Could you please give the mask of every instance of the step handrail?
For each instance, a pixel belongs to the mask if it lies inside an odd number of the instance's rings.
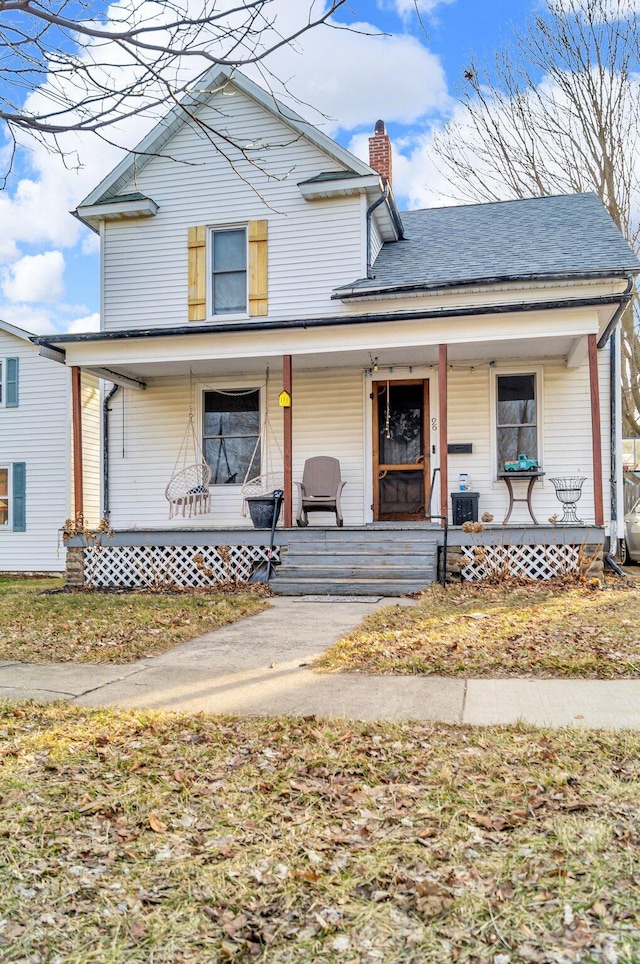
[[[436,556],[436,581],[441,583],[443,587],[446,587],[447,550],[448,548],[448,517],[441,515],[429,515],[430,520],[436,519],[441,521],[443,529],[443,542],[442,565]],[[440,577],[440,569],[442,569],[442,573]]]

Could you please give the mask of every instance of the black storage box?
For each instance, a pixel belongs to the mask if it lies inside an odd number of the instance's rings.
[[[478,522],[479,492],[460,491],[451,493],[452,507],[453,525],[460,526],[466,522]]]

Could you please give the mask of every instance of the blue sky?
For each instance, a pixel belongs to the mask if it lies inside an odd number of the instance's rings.
[[[415,0],[349,0],[348,9],[340,12],[339,20],[347,24],[357,23],[381,34],[375,37],[319,29],[307,35],[295,51],[284,51],[271,66],[276,75],[289,78],[288,89],[304,102],[317,105],[329,119],[322,122],[327,133],[366,159],[366,143],[378,116],[385,120],[394,145],[394,188],[401,207],[417,207],[446,202],[446,186],[429,160],[429,139],[433,129],[444,123],[453,109],[456,86],[470,57],[480,61],[508,41],[511,31],[533,13],[542,0],[418,0],[426,35],[415,13]],[[97,239],[68,213],[113,167],[121,155],[88,136],[73,143],[83,166],[79,172],[67,170],[59,158],[36,145],[20,151],[6,188],[0,195],[0,318],[36,332],[92,330],[97,327],[99,303],[99,264]],[[299,12],[304,0],[279,0],[285,19]],[[140,128],[123,132],[121,143],[133,145],[144,131]],[[318,122],[305,107],[294,105],[299,112]]]

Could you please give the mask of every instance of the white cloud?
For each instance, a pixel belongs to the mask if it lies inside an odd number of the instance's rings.
[[[55,302],[62,297],[64,290],[63,278],[65,266],[64,255],[59,251],[48,251],[40,254],[24,256],[6,269],[2,284],[2,289],[6,298],[15,303]]]
[[[409,34],[384,35],[379,33],[374,25],[367,23],[350,24],[351,29],[319,28],[302,37],[294,44],[282,48],[268,63],[276,78],[287,78],[287,89],[293,96],[291,106],[331,135],[340,129],[349,130],[355,127],[371,126],[380,116],[388,122],[412,123],[428,114],[445,109],[448,103],[447,83],[440,60],[415,37]],[[274,87],[277,97],[284,94],[276,81]]]
[[[100,314],[97,312],[70,322],[66,330],[69,333],[81,333],[100,330]]]
[[[456,1],[454,0],[383,0],[379,1],[380,8],[393,8],[402,19],[407,19],[412,15],[416,13],[416,7],[419,14],[428,15],[434,11],[436,7]]]

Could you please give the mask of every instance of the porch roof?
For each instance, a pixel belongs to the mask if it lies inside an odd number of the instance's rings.
[[[587,335],[604,333],[615,314],[628,298],[619,281],[604,288],[607,294],[589,294],[589,287],[581,286],[575,293],[583,297],[566,298],[567,288],[542,292],[549,300],[512,301],[499,305],[480,302],[466,307],[443,307],[429,311],[353,315],[346,317],[255,321],[160,328],[118,330],[71,335],[50,335],[33,337],[42,354],[68,364],[81,367],[111,381],[118,381],[118,375],[143,381],[148,378],[187,373],[230,374],[261,370],[267,363],[277,370],[284,354],[296,357],[296,369],[349,367],[370,368],[375,357],[380,365],[433,366],[438,363],[438,346],[447,343],[451,362],[472,364],[509,359],[565,357],[568,366],[580,365],[586,357]],[[591,290],[603,292],[601,285]]]

